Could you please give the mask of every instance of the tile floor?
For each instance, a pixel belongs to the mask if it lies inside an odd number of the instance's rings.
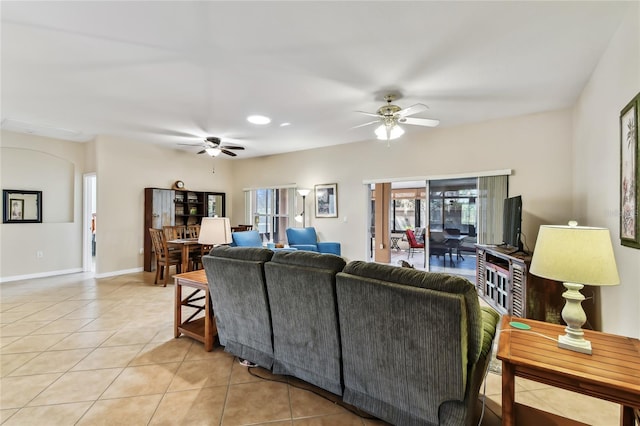
[[[359,425],[381,425],[385,423],[351,411],[310,391],[301,389],[305,384],[295,380],[285,383],[261,369],[247,370],[219,347],[207,354],[202,344],[185,337],[175,339],[173,335],[173,309],[174,287],[153,286],[153,273],[138,273],[96,280],[85,273],[0,284],[0,423],[4,425],[179,425]],[[619,408],[613,404],[518,379],[516,400],[594,425],[613,425],[618,423]],[[500,425],[500,375],[489,373],[486,382],[487,406],[482,426]],[[273,381],[255,377],[250,373],[258,374]]]

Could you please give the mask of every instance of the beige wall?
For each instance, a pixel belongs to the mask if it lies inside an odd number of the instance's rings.
[[[48,275],[53,272],[64,273],[79,271],[82,266],[81,248],[82,244],[82,173],[84,169],[84,144],[56,140],[35,136],[2,131],[0,135],[0,147],[1,183],[2,189],[27,190],[42,191],[42,223],[16,224],[0,224],[0,277]],[[38,251],[42,252],[42,258],[35,256]]]
[[[351,144],[274,156],[243,160],[234,165],[233,193],[239,193],[245,188],[294,183],[301,187],[313,188],[315,184],[338,183],[338,218],[314,218],[314,196],[307,196],[307,224],[316,227],[324,241],[341,241],[344,256],[351,260],[365,260],[367,251],[367,192],[363,182],[367,180],[442,176],[495,170],[512,169],[514,174],[510,177],[510,195],[523,195],[523,229],[528,245],[532,250],[540,223],[566,223],[571,217],[571,110],[562,110],[450,128],[431,129],[422,136],[413,135],[410,128],[402,139],[393,142],[389,148],[384,142],[374,140]],[[242,197],[235,197],[233,223],[242,223],[244,206]]]
[[[105,136],[96,139],[97,209],[98,220],[96,272],[98,276],[118,271],[124,271],[142,268],[143,257],[139,250],[143,247],[144,219],[144,187],[170,188],[176,180],[183,180],[187,189],[198,191],[214,191],[227,192],[227,203],[231,202],[232,194],[227,190],[230,186],[230,160],[209,157],[179,150],[162,148],[157,146]]]
[[[600,292],[604,330],[640,338],[640,250],[621,246],[619,227],[619,207],[620,141],[619,118],[620,111],[640,90],[640,4],[636,3],[615,35],[575,107],[574,126],[575,165],[573,174],[575,216],[585,225],[606,227],[610,230],[621,282],[620,286],[603,288]]]

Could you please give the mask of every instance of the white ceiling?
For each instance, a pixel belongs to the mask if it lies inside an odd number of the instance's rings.
[[[444,127],[573,106],[630,3],[613,1],[533,2],[428,1],[295,2],[77,1],[33,2],[1,1],[1,93],[3,128],[84,140],[101,133],[198,152],[198,147],[181,147],[177,143],[198,143],[203,137],[213,135],[245,147],[239,158],[265,155],[372,139],[374,126],[351,129],[371,119],[356,110],[375,112],[387,91],[399,91],[404,96],[395,103],[403,108],[419,102],[429,105],[430,110],[415,117],[438,118]],[[260,127],[248,123],[245,117],[256,112],[273,118],[271,125]],[[404,125],[407,135],[433,131],[429,128]]]

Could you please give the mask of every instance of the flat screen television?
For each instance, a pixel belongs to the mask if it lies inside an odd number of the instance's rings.
[[[521,239],[522,213],[522,200],[521,196],[513,196],[505,199],[503,209],[503,244],[514,250],[512,251],[523,251],[523,245]]]

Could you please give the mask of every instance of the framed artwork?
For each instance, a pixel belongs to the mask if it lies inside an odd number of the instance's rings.
[[[634,99],[625,106],[620,115],[620,132],[621,136],[620,145],[621,150],[620,161],[620,237],[622,245],[636,248],[640,248],[640,224],[638,218],[640,195],[638,184],[640,177],[638,164],[640,160],[640,154],[638,146],[638,125],[640,114],[640,92]]]
[[[42,191],[12,190],[3,190],[3,223],[42,223]]]
[[[318,218],[334,218],[338,217],[337,204],[337,182],[332,184],[315,185],[315,216]]]
[[[10,214],[10,220],[17,220],[21,221],[24,220],[24,200],[20,199],[10,198],[9,204],[11,209]]]

